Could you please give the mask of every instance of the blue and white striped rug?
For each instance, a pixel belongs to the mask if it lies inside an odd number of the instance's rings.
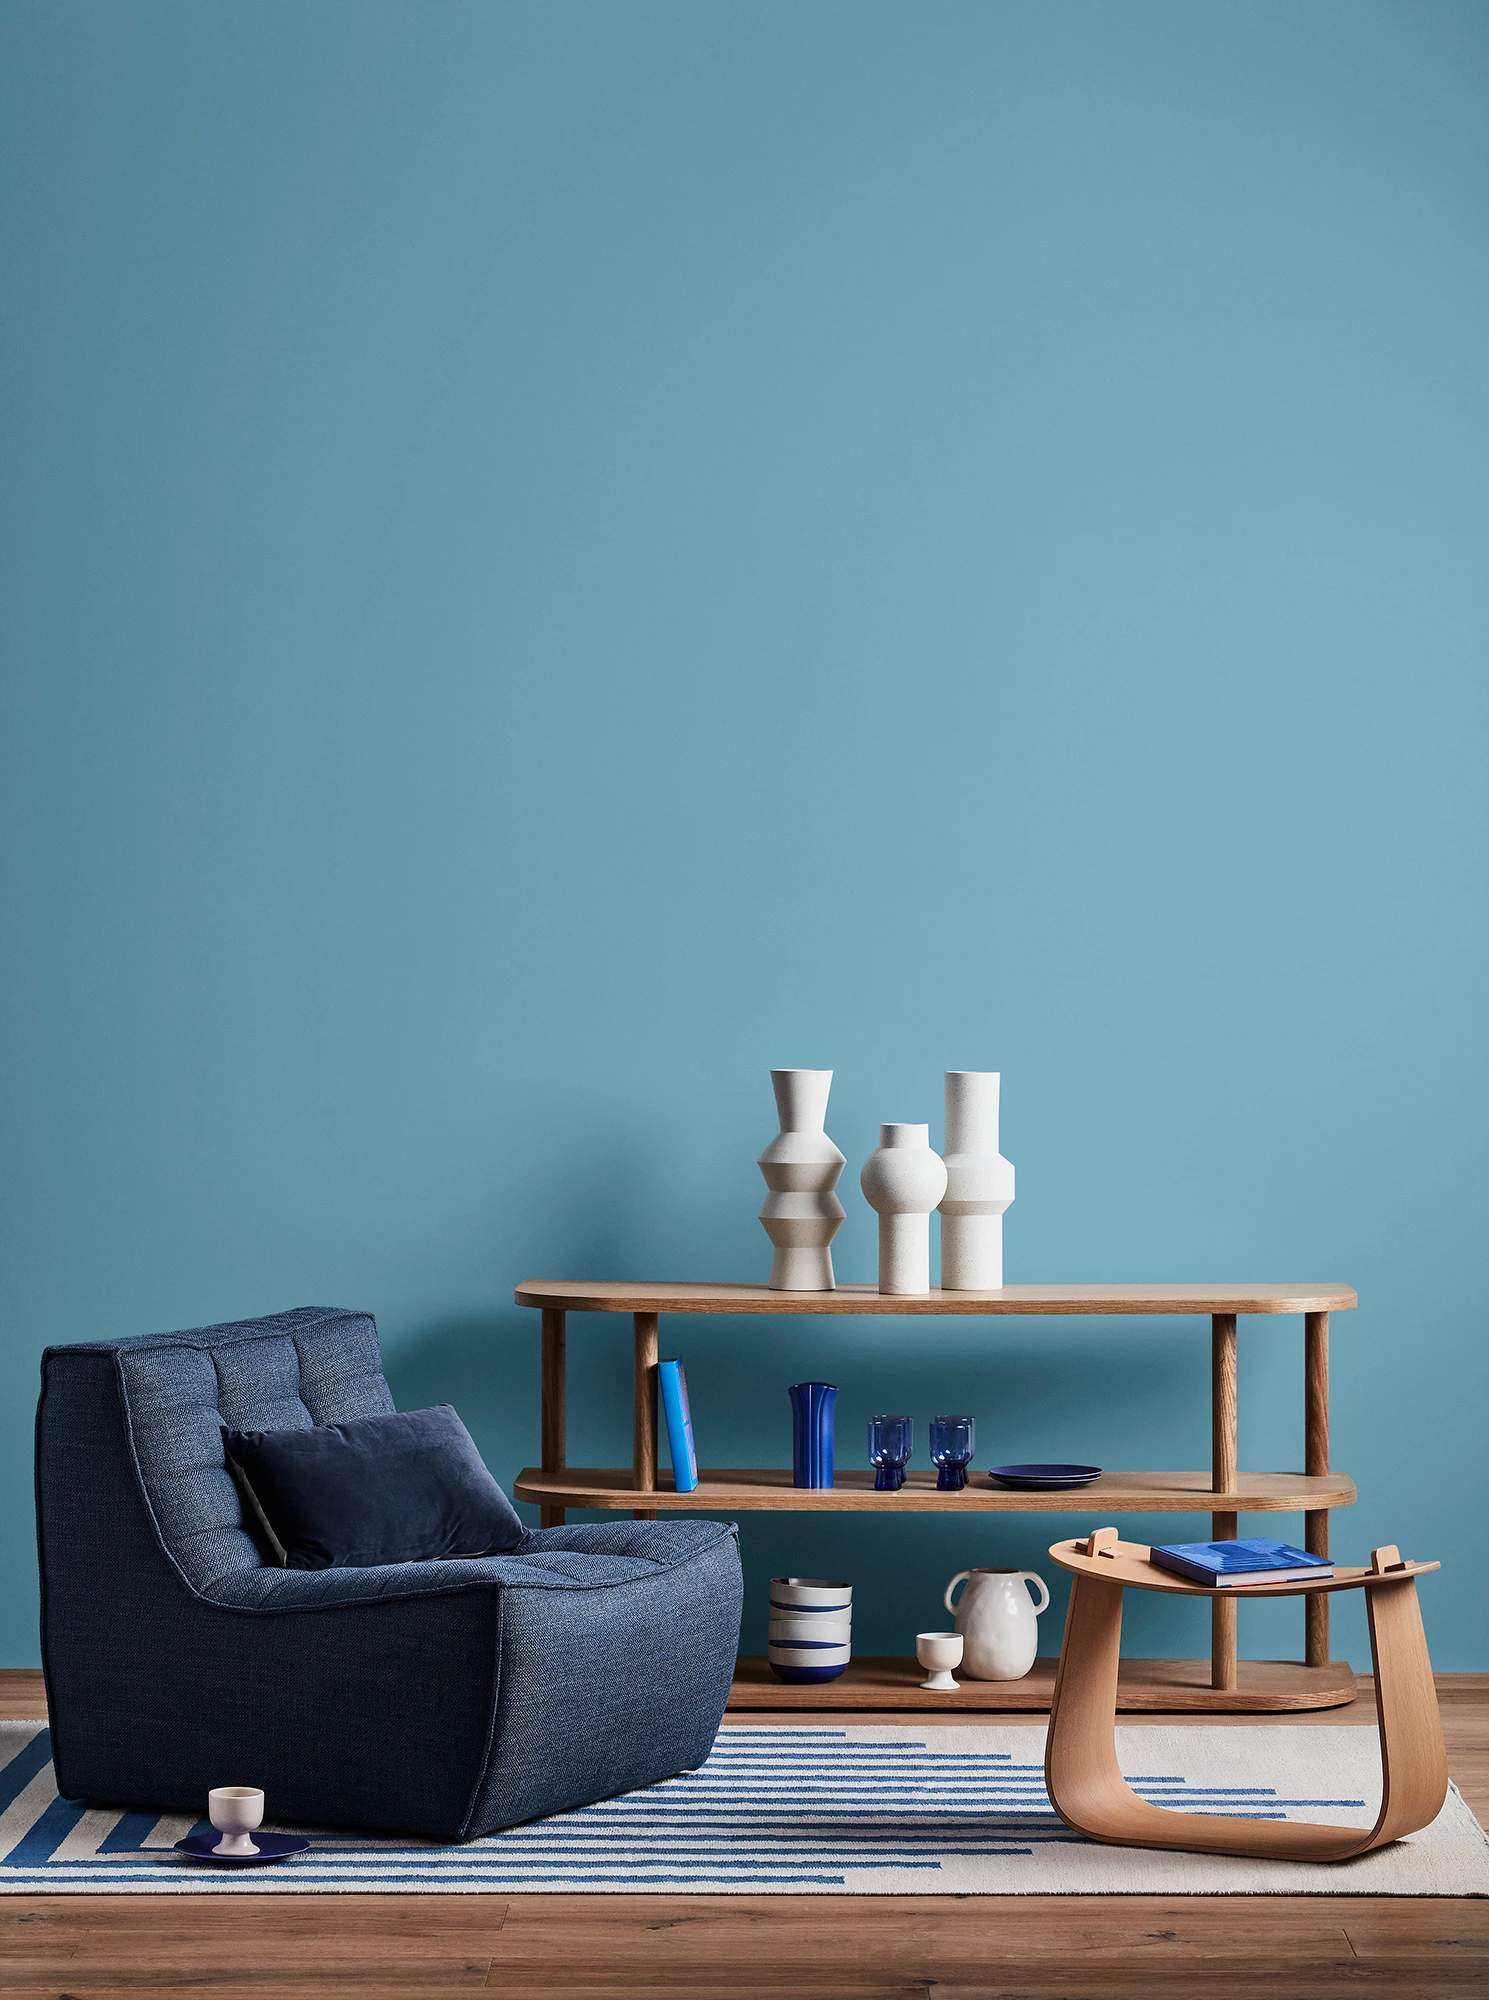
[[[1435,1826],[1388,1850],[1339,1867],[1255,1862],[1099,1846],[1072,1834],[1051,1810],[1042,1780],[1043,1726],[728,1727],[703,1768],[642,1791],[458,1846],[312,1830],[312,1849],[276,1866],[237,1871],[189,1862],[172,1851],[175,1841],[208,1825],[177,1815],[87,1809],[57,1798],[44,1725],[0,1723],[0,1888],[12,1892],[301,1893],[305,1892],[904,1893],[1284,1893],[1489,1894],[1489,1844],[1455,1791]],[[1375,1729],[1255,1727],[1129,1728],[1117,1731],[1123,1768],[1140,1796],[1190,1810],[1371,1825],[1380,1793]]]

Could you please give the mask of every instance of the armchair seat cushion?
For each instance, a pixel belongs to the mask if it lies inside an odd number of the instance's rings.
[[[312,1571],[294,1571],[271,1567],[229,1573],[204,1594],[221,1607],[243,1610],[285,1611],[423,1597],[483,1587],[559,1591],[592,1591],[641,1579],[689,1562],[734,1532],[726,1524],[691,1519],[656,1523],[600,1523],[529,1532],[518,1550],[503,1555]]]

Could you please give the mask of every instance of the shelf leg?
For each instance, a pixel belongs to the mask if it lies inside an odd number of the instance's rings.
[[[1212,1490],[1218,1493],[1235,1490],[1237,1475],[1237,1322],[1235,1314],[1212,1315]],[[1231,1691],[1237,1686],[1237,1643],[1236,1600],[1227,1594],[1219,1593],[1212,1604],[1212,1690]],[[1238,1534],[1238,1515],[1234,1512],[1212,1513],[1212,1540],[1233,1540]]]
[[[634,1313],[633,1438],[633,1488],[639,1493],[655,1493],[657,1478],[657,1397],[658,1319],[657,1313]],[[656,1520],[656,1509],[633,1509],[633,1519]]]
[[[1329,1318],[1327,1311],[1305,1315],[1305,1471],[1310,1475],[1322,1475],[1329,1471],[1329,1398],[1328,1365]],[[1305,1660],[1308,1667],[1326,1667],[1329,1663],[1329,1595],[1321,1592],[1305,1596]],[[1330,1514],[1327,1508],[1305,1512],[1305,1547],[1310,1553],[1328,1557],[1330,1544]]]
[[[542,1314],[541,1420],[541,1464],[544,1472],[557,1472],[566,1468],[566,1313],[562,1310],[544,1308]],[[540,1525],[545,1528],[565,1525],[566,1510],[562,1507],[543,1506],[540,1510]]]

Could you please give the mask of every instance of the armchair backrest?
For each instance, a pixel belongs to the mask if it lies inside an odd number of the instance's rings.
[[[38,1430],[38,1489],[56,1488],[66,1454],[66,1486],[87,1475],[87,1457],[74,1449],[84,1436],[121,1431],[163,1546],[193,1589],[204,1592],[229,1572],[262,1566],[263,1554],[245,1522],[239,1491],[226,1465],[220,1430],[304,1428],[390,1412],[395,1406],[382,1372],[375,1322],[369,1314],[322,1308],[301,1308],[271,1317],[167,1334],[50,1348],[43,1357],[43,1398]]]

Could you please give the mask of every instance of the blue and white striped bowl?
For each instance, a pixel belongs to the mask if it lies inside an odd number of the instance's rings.
[[[851,1620],[852,1586],[838,1580],[802,1577],[771,1578],[767,1660],[772,1672],[781,1680],[798,1683],[832,1680],[843,1672],[851,1659]]]
[[[776,1612],[769,1620],[767,1638],[770,1643],[835,1643],[845,1645],[851,1642],[851,1618],[834,1614],[816,1617],[797,1616]]]
[[[768,1647],[767,1658],[772,1671],[780,1680],[795,1683],[828,1681],[843,1674],[850,1660],[851,1650],[848,1645],[805,1644],[800,1646],[774,1645]]]
[[[844,1612],[851,1608],[852,1588],[849,1584],[833,1580],[792,1577],[771,1578],[769,1594],[772,1609],[791,1613],[833,1611]]]

